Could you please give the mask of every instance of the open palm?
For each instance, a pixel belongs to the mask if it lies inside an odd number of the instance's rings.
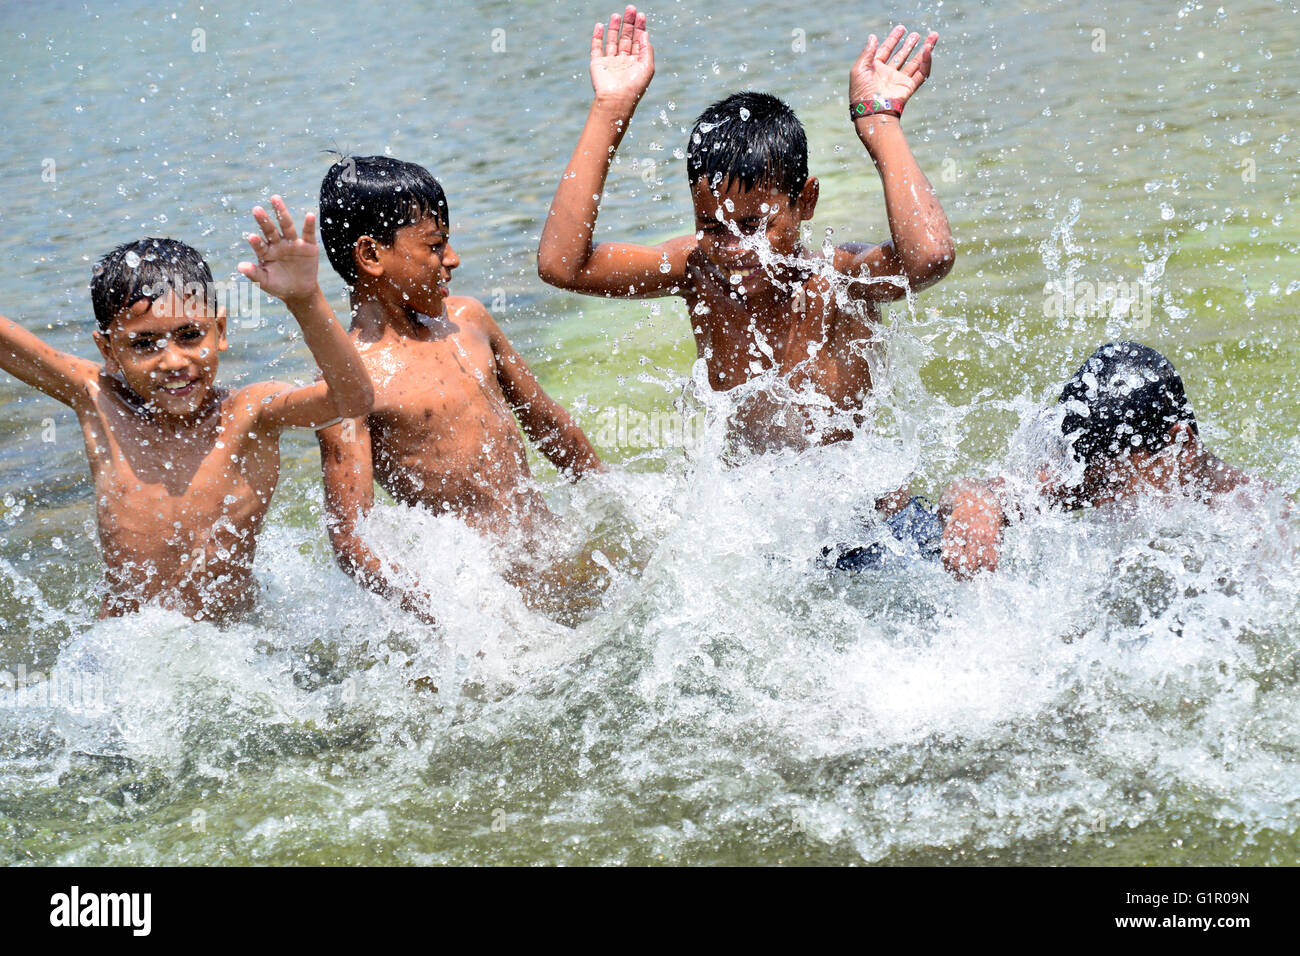
[[[850,103],[870,101],[877,96],[895,101],[901,107],[929,76],[932,61],[931,54],[939,35],[931,32],[926,38],[921,50],[911,61],[906,62],[920,40],[920,34],[913,33],[902,43],[906,29],[900,24],[881,43],[874,34],[870,36],[866,47],[850,73]]]
[[[253,234],[247,237],[258,259],[256,264],[245,262],[238,263],[239,271],[270,295],[285,301],[308,296],[314,292],[317,282],[319,248],[316,242],[316,220],[314,214],[306,214],[301,238],[286,205],[279,196],[272,196],[272,204],[278,223],[261,207],[254,207],[253,214],[262,232],[261,236]]]
[[[607,29],[602,25],[597,23],[592,35],[590,69],[593,88],[597,98],[623,100],[635,104],[646,90],[654,73],[654,58],[646,27],[646,17],[633,6],[627,6],[624,16],[612,15]]]

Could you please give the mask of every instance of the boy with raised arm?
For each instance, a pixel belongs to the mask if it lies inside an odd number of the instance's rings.
[[[575,478],[602,467],[593,447],[568,413],[545,393],[527,365],[478,299],[450,295],[448,284],[460,260],[450,244],[449,208],[442,187],[424,167],[385,156],[347,157],[330,168],[321,186],[322,238],[331,263],[350,288],[352,322],[350,334],[375,382],[375,407],[364,417],[319,432],[329,532],[339,565],[371,590],[398,600],[403,607],[429,620],[426,596],[404,570],[386,570],[357,533],[357,523],[373,506],[375,480],[399,502],[459,516],[471,527],[500,536],[516,530],[527,540],[551,514],[530,476],[520,427],[555,467]]]
[[[1277,494],[1276,487],[1221,460],[1204,445],[1182,381],[1169,360],[1152,348],[1135,342],[1116,342],[1098,348],[1065,385],[1058,403],[1062,413],[1060,433],[1083,472],[1077,484],[1052,481],[1045,469],[1036,476],[1036,494],[1019,495],[1005,479],[963,479],[953,483],[943,496],[939,513],[946,519],[941,538],[941,556],[945,568],[961,579],[998,568],[1003,530],[1028,507],[1094,508],[1156,497],[1191,497],[1215,506],[1242,488],[1265,494]]]
[[[624,298],[681,295],[687,304],[697,347],[714,390],[729,390],[773,370],[784,386],[748,396],[732,414],[738,439],[754,451],[851,439],[872,384],[866,351],[880,303],[939,281],[951,268],[955,254],[948,221],[902,132],[900,113],[928,76],[937,34],[929,34],[916,57],[907,62],[921,38],[899,26],[879,45],[874,34],[851,71],[848,105],[854,129],[881,176],[892,238],[878,245],[844,244],[825,256],[803,247],[799,224],[812,218],[818,198],[818,181],[808,175],[806,135],[786,104],[767,94],[740,93],[714,104],[699,117],[687,147],[687,168],[694,210],[695,232],[654,246],[593,241],[599,201],[613,156],[653,75],[654,59],[644,16],[629,5],[623,17],[612,16],[607,31],[597,24],[591,40],[591,77],[595,96],[580,139],[555,195],[539,246],[538,269],[543,280],[570,291]]]
[[[240,271],[290,307],[325,381],[299,388],[271,380],[232,390],[215,385],[219,353],[227,348],[225,310],[219,307],[211,271],[198,252],[177,240],[149,238],[118,246],[97,262],[90,286],[97,326],[93,338],[104,360],[102,365],[55,350],[10,320],[0,317],[0,368],[71,407],[80,421],[93,480],[106,586],[100,617],[119,616],[153,602],[196,619],[230,620],[253,605],[255,543],[279,476],[281,431],[289,427],[314,428],[366,412],[373,398],[369,380],[353,345],[335,319],[316,281],[315,220],[308,214],[301,238],[279,196],[272,198],[278,226],[260,206],[253,210],[262,235],[248,237],[258,263],[239,263]]]

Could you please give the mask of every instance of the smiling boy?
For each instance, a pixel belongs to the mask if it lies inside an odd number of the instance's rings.
[[[571,291],[621,298],[679,295],[686,301],[697,347],[714,390],[725,391],[774,372],[777,386],[747,396],[732,413],[735,435],[752,451],[851,439],[872,384],[867,349],[882,303],[939,281],[953,265],[954,251],[948,221],[901,130],[901,111],[928,76],[937,34],[929,34],[916,57],[907,62],[921,38],[898,27],[879,45],[874,35],[850,73],[849,105],[855,131],[881,176],[892,239],[878,245],[844,244],[822,257],[802,246],[799,225],[812,218],[818,198],[818,181],[808,175],[806,134],[791,110],[772,95],[742,92],[712,105],[699,117],[687,146],[687,167],[695,218],[695,233],[652,246],[592,241],[600,198],[613,156],[653,75],[654,59],[644,16],[629,5],[623,17],[612,16],[607,32],[597,24],[591,40],[591,76],[595,97],[575,151],[557,189],[539,246],[538,269],[544,281]]]
[[[448,284],[460,261],[451,244],[448,206],[441,184],[422,166],[382,156],[344,158],[329,170],[321,186],[322,237],[331,263],[350,288],[352,321],[351,334],[375,383],[374,409],[364,417],[319,432],[330,537],[340,566],[364,585],[428,619],[427,596],[385,568],[360,537],[356,525],[373,507],[375,480],[400,503],[458,516],[472,527],[498,537],[521,531],[526,540],[550,514],[530,474],[520,426],[542,454],[564,473],[577,477],[602,466],[589,441],[567,412],[549,397],[483,305],[473,297],[451,296]]]
[[[91,287],[102,365],[56,350],[8,319],[0,317],[0,368],[74,409],[81,426],[93,480],[100,541],[106,572],[101,617],[120,616],[153,602],[196,619],[229,620],[250,609],[254,598],[253,565],[257,536],[279,478],[279,433],[289,427],[314,428],[370,408],[371,386],[356,351],[334,318],[316,282],[315,222],[309,214],[301,239],[279,196],[272,198],[279,227],[260,206],[253,211],[263,235],[248,237],[259,262],[240,264],[240,270],[290,307],[325,381],[299,388],[271,380],[232,390],[215,385],[219,353],[227,348],[225,312],[218,307],[212,274],[198,252],[177,240],[148,238],[116,247],[96,264]]]

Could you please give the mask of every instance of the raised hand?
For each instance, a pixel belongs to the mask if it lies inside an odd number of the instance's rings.
[[[310,212],[304,217],[303,230],[300,238],[288,209],[280,196],[275,195],[271,201],[278,223],[260,205],[252,210],[263,235],[249,234],[247,238],[257,258],[257,263],[240,262],[237,267],[240,273],[259,285],[266,293],[287,302],[307,300],[313,296],[317,287],[319,248],[316,241],[316,216]]]
[[[928,33],[920,52],[911,61],[907,61],[920,39],[920,34],[912,33],[902,42],[906,29],[900,24],[880,43],[874,34],[870,35],[865,49],[850,71],[849,103],[870,102],[876,97],[891,99],[900,108],[929,76],[932,62],[931,54],[938,40],[938,33]]]
[[[646,90],[654,74],[654,56],[647,32],[645,15],[629,5],[621,18],[617,13],[611,16],[607,30],[601,23],[595,26],[592,37],[590,70],[593,88],[597,99],[623,103],[633,108]]]

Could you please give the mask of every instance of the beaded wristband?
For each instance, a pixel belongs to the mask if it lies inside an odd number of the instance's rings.
[[[877,96],[870,101],[860,101],[850,104],[849,110],[851,119],[855,120],[863,117],[882,113],[901,118],[903,104],[895,100],[883,97]]]

